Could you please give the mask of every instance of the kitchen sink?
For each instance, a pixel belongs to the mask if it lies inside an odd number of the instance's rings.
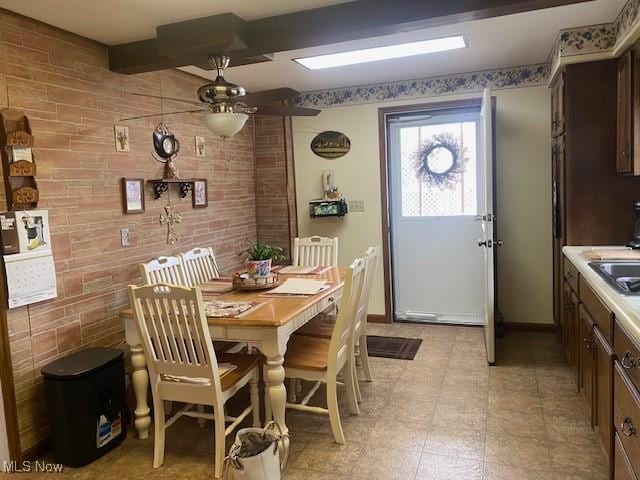
[[[626,295],[640,295],[640,261],[632,262],[617,261],[613,262],[592,262],[588,265],[596,272],[611,286],[620,293]]]

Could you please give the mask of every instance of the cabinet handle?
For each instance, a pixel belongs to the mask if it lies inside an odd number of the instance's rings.
[[[328,299],[327,299],[329,303],[333,303],[335,302],[335,298],[331,296],[332,297],[328,297]]]
[[[589,351],[593,351],[594,349],[594,344],[593,339],[589,337],[585,337],[584,340],[586,348]]]
[[[622,357],[621,362],[622,366],[626,369],[631,369],[637,366],[637,362],[636,361],[633,357],[631,352],[627,351],[625,351]]]
[[[630,417],[626,416],[623,420],[621,425],[621,429],[622,433],[626,436],[632,436],[636,434],[636,430],[634,426]]]

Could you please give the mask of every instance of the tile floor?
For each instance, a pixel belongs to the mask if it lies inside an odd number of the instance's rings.
[[[361,383],[364,399],[361,416],[349,416],[345,398],[341,405],[347,445],[334,444],[327,417],[289,411],[287,416],[291,434],[291,457],[284,476],[286,480],[343,480],[347,479],[426,480],[579,480],[607,479],[603,455],[586,419],[585,411],[571,372],[564,363],[556,334],[509,332],[498,343],[499,366],[489,368],[485,362],[483,331],[478,328],[405,324],[389,326],[372,325],[371,334],[422,337],[423,343],[414,362],[373,358],[374,383]],[[121,447],[88,467],[65,471],[64,476],[77,479],[141,479],[146,478],[199,479],[212,478],[213,431],[211,424],[201,430],[193,420],[184,418],[168,431],[165,464],[161,469],[152,470],[152,440],[139,441],[131,434]]]

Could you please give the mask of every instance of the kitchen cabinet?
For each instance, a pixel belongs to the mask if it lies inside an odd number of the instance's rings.
[[[634,170],[633,166],[634,162],[633,135],[633,79],[634,53],[631,48],[617,60],[617,134],[616,157],[616,169],[617,173],[626,174],[633,174]]]
[[[640,399],[638,392],[630,381],[620,364],[617,361],[614,368],[614,424],[617,436],[620,440],[622,448],[630,462],[631,468],[636,476],[640,470],[640,438],[637,430],[640,425]]]
[[[594,359],[595,371],[594,375],[595,395],[594,421],[598,437],[606,455],[610,470],[612,469],[613,431],[613,418],[612,414],[613,410],[613,376],[614,354],[613,350],[608,341],[598,328],[594,328]]]
[[[590,422],[594,427],[595,371],[594,365],[595,355],[594,322],[586,308],[581,304],[578,310],[579,334],[578,338],[580,342],[579,345],[579,388],[586,405]]]
[[[565,129],[565,73],[561,72],[556,80],[551,87],[551,115],[552,135],[554,138],[564,133]]]
[[[640,342],[626,330],[626,324],[616,318],[617,305],[591,279],[592,271],[584,259],[579,260],[570,254],[563,258],[564,281],[563,288],[564,307],[562,328],[563,344],[567,360],[571,365],[571,321],[576,323],[572,341],[576,354],[578,388],[586,406],[588,417],[605,455],[610,480],[637,480],[640,476],[640,391]]]
[[[576,335],[576,319],[579,301],[577,295],[571,287],[569,283],[565,281],[564,298],[564,310],[562,328],[562,342],[566,361],[572,368],[575,373],[577,370],[576,351],[575,347]]]
[[[616,433],[615,438],[615,447],[614,480],[638,480],[633,471],[629,460],[626,454],[619,438]]]
[[[617,85],[618,65],[616,59],[565,65],[562,75],[556,76],[550,93],[552,116],[552,151],[553,237],[552,241],[553,261],[554,313],[556,323],[560,324],[563,313],[563,262],[562,247],[566,245],[622,245],[629,241],[634,225],[633,203],[638,197],[640,190],[640,176],[619,175],[614,167],[617,145]]]

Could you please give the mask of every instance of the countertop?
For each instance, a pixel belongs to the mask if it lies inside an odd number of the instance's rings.
[[[600,298],[609,308],[614,313],[616,320],[624,329],[636,342],[640,343],[640,296],[634,296],[622,295],[615,290],[597,273],[589,266],[590,261],[584,258],[581,254],[582,252],[595,249],[600,250],[607,248],[624,248],[619,246],[615,247],[604,247],[600,246],[596,247],[582,246],[566,246],[562,248],[564,254],[577,269],[582,277],[587,281]]]

